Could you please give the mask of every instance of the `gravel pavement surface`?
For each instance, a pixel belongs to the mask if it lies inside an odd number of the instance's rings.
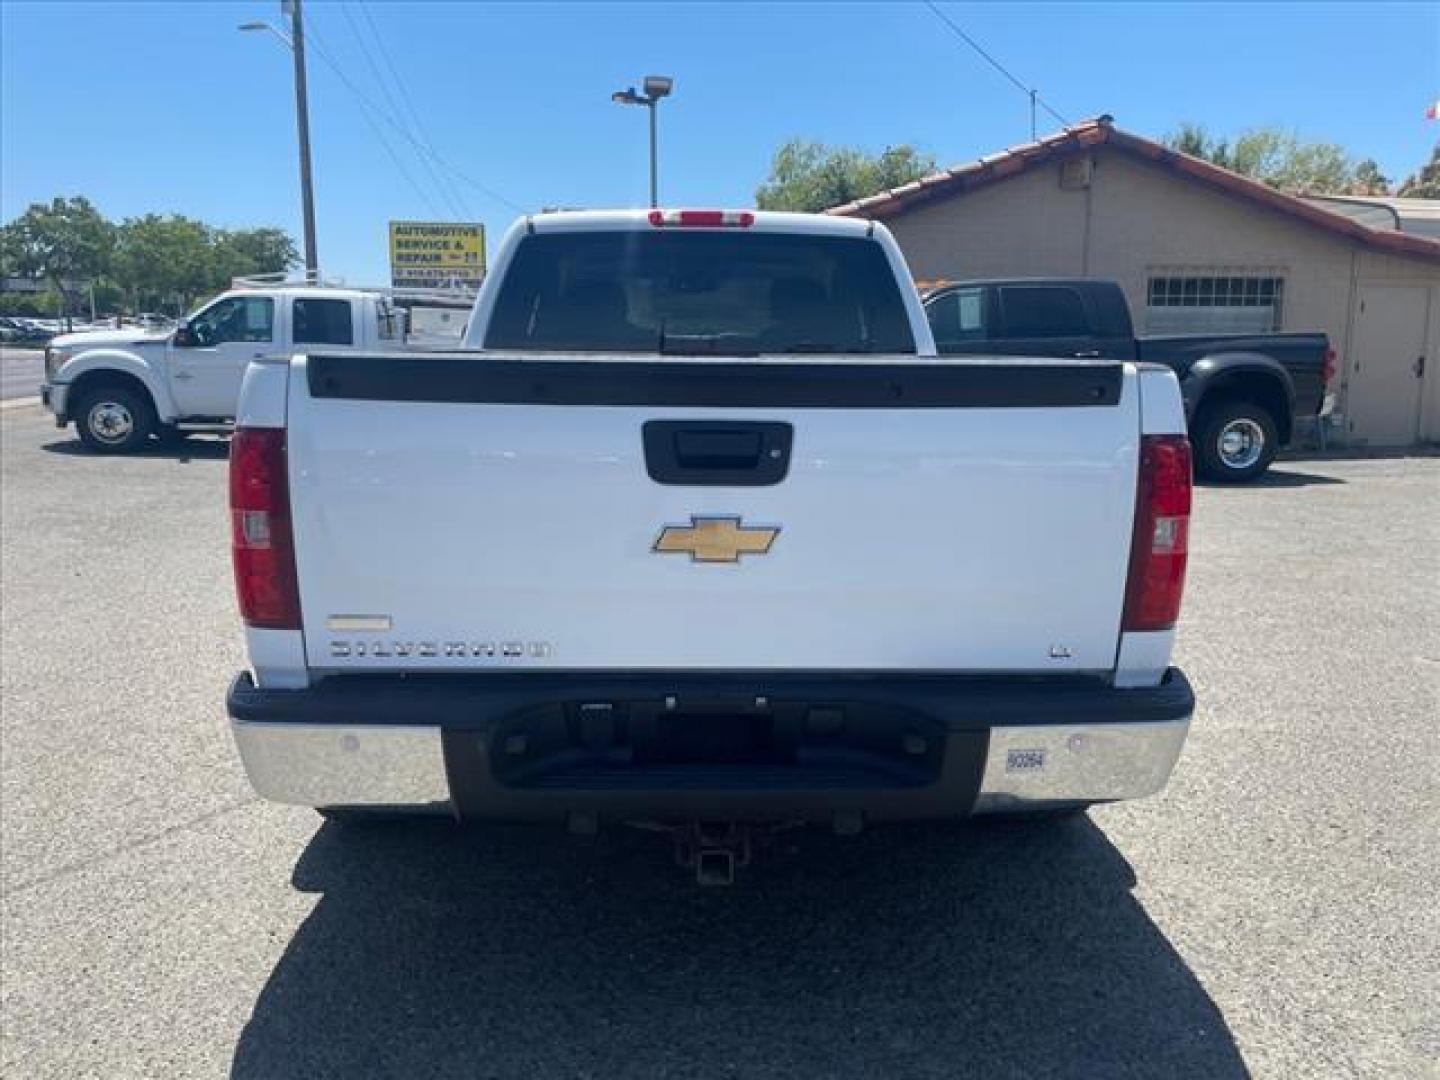
[[[1165,794],[1066,823],[877,830],[855,839],[793,833],[727,890],[700,890],[671,866],[659,839],[619,830],[587,843],[535,830],[458,830],[444,823],[349,831],[251,795],[229,740],[222,704],[226,682],[244,662],[227,567],[223,440],[199,438],[143,458],[87,457],[35,407],[0,411],[3,434],[3,707],[0,711],[0,842],[3,853],[0,1073],[7,1077],[1099,1077],[1416,1077],[1435,1074],[1440,1032],[1440,458],[1285,463],[1261,486],[1200,490],[1180,655],[1201,704],[1183,760]]]

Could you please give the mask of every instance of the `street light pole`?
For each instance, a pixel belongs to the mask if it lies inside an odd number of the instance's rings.
[[[281,12],[291,16],[291,33],[287,34],[271,23],[258,21],[241,24],[238,28],[243,31],[267,31],[274,34],[293,54],[298,144],[299,148],[305,266],[307,279],[319,280],[309,129],[308,99],[304,42],[304,25],[301,0],[281,0]]]
[[[674,79],[668,76],[651,75],[646,77],[643,84],[644,94],[637,93],[633,87],[612,94],[611,99],[616,103],[627,105],[644,105],[649,110],[650,188],[650,207],[658,207],[658,162],[657,109],[659,101],[672,92]]]
[[[294,72],[301,183],[305,265],[307,278],[318,280],[319,274],[309,129],[307,82],[304,43],[304,29],[301,0],[288,0],[292,23],[292,50],[294,61]]]
[[[654,99],[648,103],[649,121],[650,207],[658,207],[658,170],[657,166],[658,154],[657,129],[657,103]]]

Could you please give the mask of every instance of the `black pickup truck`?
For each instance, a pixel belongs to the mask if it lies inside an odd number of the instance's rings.
[[[1296,418],[1318,416],[1334,369],[1335,355],[1324,332],[1135,337],[1124,293],[1113,281],[1086,279],[1016,279],[950,283],[926,294],[923,301],[939,353],[943,355],[972,353],[1062,357],[1106,357],[1163,364],[1175,371],[1180,381],[1198,471],[1212,480],[1248,482],[1265,471],[1279,448],[1291,440]]]

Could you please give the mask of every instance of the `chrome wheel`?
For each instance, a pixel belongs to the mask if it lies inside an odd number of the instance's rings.
[[[1216,445],[1219,458],[1227,468],[1241,470],[1250,468],[1258,462],[1265,450],[1266,438],[1264,429],[1257,421],[1243,416],[1228,422],[1218,433]]]
[[[92,405],[87,414],[87,426],[96,439],[107,444],[121,443],[130,437],[135,428],[135,419],[129,407],[123,403],[107,400],[99,400]]]

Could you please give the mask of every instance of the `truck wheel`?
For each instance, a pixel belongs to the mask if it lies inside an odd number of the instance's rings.
[[[86,448],[94,452],[108,454],[129,453],[143,448],[148,442],[157,422],[153,408],[147,396],[126,386],[102,386],[86,392],[73,412],[79,436]]]
[[[1195,446],[1197,469],[1205,478],[1221,482],[1237,483],[1250,481],[1262,474],[1270,465],[1278,449],[1278,436],[1275,422],[1269,411],[1259,404],[1247,401],[1229,401],[1204,411],[1192,437]]]

